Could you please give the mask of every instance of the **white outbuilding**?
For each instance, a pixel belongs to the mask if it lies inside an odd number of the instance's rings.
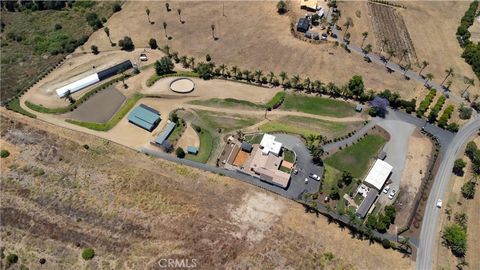
[[[71,83],[56,90],[57,94],[59,97],[63,97],[68,93],[72,94],[82,89],[92,85],[100,81],[99,77],[97,73],[90,75],[81,79]]]
[[[389,164],[381,159],[377,159],[375,163],[371,169],[370,170],[364,181],[366,184],[380,191],[392,172],[393,167]]]
[[[281,149],[282,145],[283,144],[275,140],[276,138],[275,136],[268,134],[264,134],[264,135],[260,143],[261,149],[262,147],[262,153],[265,155],[269,155],[267,154],[271,153],[276,156],[279,156]]]

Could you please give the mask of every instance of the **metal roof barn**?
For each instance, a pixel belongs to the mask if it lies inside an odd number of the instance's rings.
[[[98,76],[100,80],[103,80],[116,75],[120,73],[121,71],[125,71],[133,67],[133,66],[130,60],[125,60],[123,62],[106,69],[99,72],[98,71]]]
[[[155,139],[155,143],[156,143],[159,145],[161,145],[170,135],[174,129],[176,125],[174,122],[168,122],[163,132]]]
[[[97,74],[96,73],[86,77],[69,84],[60,88],[56,90],[57,95],[60,97],[64,97],[68,92],[72,94],[82,89],[92,85],[100,81],[100,80]]]
[[[145,105],[141,104],[141,105],[136,107],[129,115],[128,118],[129,122],[151,132],[157,126],[161,119],[159,113],[155,110]]]
[[[393,167],[389,164],[383,160],[377,159],[375,163],[371,169],[370,169],[369,173],[365,179],[364,182],[377,189],[377,190],[381,190],[382,187],[391,174]]]
[[[196,155],[198,152],[198,148],[197,148],[193,146],[188,146],[187,148],[187,152],[190,154]]]

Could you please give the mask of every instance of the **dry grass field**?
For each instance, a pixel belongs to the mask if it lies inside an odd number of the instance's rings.
[[[274,1],[260,2],[225,1],[225,16],[222,15],[222,2],[205,2],[170,2],[171,11],[167,12],[163,2],[126,2],[122,11],[112,16],[106,24],[110,29],[112,40],[116,41],[126,35],[131,36],[136,46],[146,47],[150,38],[155,38],[160,46],[169,45],[173,51],[178,51],[180,55],[194,55],[196,62],[205,61],[205,55],[209,53],[217,64],[224,63],[231,67],[236,65],[243,69],[261,69],[265,74],[270,71],[277,73],[285,71],[290,75],[299,74],[303,77],[317,78],[325,82],[332,81],[339,84],[344,84],[355,74],[360,74],[364,77],[367,88],[382,90],[386,88],[400,91],[404,97],[411,97],[422,88],[418,83],[404,80],[401,74],[388,74],[382,66],[365,63],[359,55],[347,53],[342,49],[331,44],[317,45],[304,42],[293,37],[290,32],[290,15],[278,16]],[[83,47],[88,48],[94,43],[101,49],[112,49],[108,39],[103,31],[96,31]],[[300,16],[305,12],[299,10],[298,6],[292,2],[291,10]],[[145,7],[151,9],[150,17],[154,24],[148,24]],[[218,39],[212,39],[211,24],[215,24],[215,35]],[[169,40],[165,37],[163,22],[167,23],[166,33],[173,39]],[[177,11],[180,7],[184,24],[180,23]]]
[[[413,269],[413,262],[394,251],[384,249],[379,245],[352,238],[349,233],[324,218],[305,213],[300,205],[238,181],[150,157],[94,137],[23,117],[1,109],[1,146],[12,154],[7,158],[1,159],[2,167],[0,182],[1,214],[0,233],[5,254],[15,253],[20,258],[16,266],[24,265],[32,269],[157,269],[160,258],[197,259],[197,269],[237,268],[242,269],[290,268],[363,269]],[[92,261],[84,261],[80,255],[85,247],[93,247],[96,254]],[[42,267],[39,262],[41,257],[47,261]]]
[[[461,193],[461,188],[464,183],[472,178],[471,167],[471,163],[468,157],[464,156],[462,158],[468,165],[464,168],[465,174],[463,177],[453,176],[453,182],[450,187],[451,192],[448,197],[448,206],[451,210],[450,218],[444,211],[441,216],[441,228],[443,229],[444,225],[453,222],[455,213],[464,213],[468,216],[467,229],[467,247],[466,260],[469,264],[468,269],[480,269],[480,259],[477,254],[480,254],[480,245],[478,244],[480,240],[480,231],[478,228],[478,222],[480,219],[480,202],[479,189],[477,184],[475,198],[471,200],[466,200]],[[435,257],[436,269],[455,269],[458,262],[457,258],[452,253],[449,249],[441,244],[442,239],[439,237],[437,244],[437,253]],[[477,145],[480,145],[480,137],[476,137],[474,140]]]

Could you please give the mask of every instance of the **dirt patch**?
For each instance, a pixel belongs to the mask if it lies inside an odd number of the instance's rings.
[[[192,128],[191,124],[188,123],[186,128],[181,137],[177,142],[177,146],[181,147],[186,150],[188,146],[193,146],[197,148],[198,149],[200,145],[200,141],[197,132]]]
[[[395,203],[398,212],[397,213],[396,224],[399,228],[407,225],[408,218],[411,214],[412,208],[415,202],[415,198],[421,185],[423,179],[426,175],[431,158],[432,157],[433,145],[431,141],[417,130],[416,130],[409,139],[405,165],[400,184],[400,188],[401,192]]]
[[[104,123],[111,119],[111,118],[117,111],[121,106],[126,99],[124,95],[113,86],[112,86],[96,94],[85,102],[81,104],[78,108],[71,113],[66,115],[66,117],[81,121],[90,122]]]

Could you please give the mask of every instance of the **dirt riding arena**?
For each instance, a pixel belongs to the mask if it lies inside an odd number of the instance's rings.
[[[101,91],[92,97],[82,104],[76,109],[71,113],[64,115],[68,118],[71,118],[79,121],[90,122],[104,123],[108,121],[116,112],[121,106],[125,100],[125,96],[118,90],[112,86],[102,91]]]
[[[183,148],[186,152],[187,147],[190,146],[196,147],[198,149],[200,146],[200,141],[197,133],[193,128],[190,123],[188,123],[186,128],[180,139],[178,141],[176,145],[177,146]]]

